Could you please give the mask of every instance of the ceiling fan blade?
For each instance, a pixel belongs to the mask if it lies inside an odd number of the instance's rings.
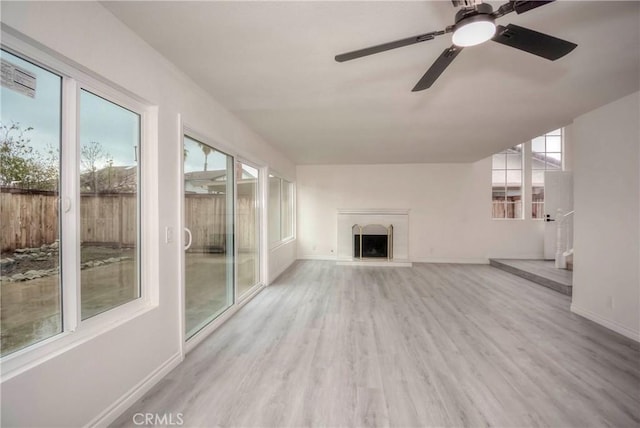
[[[578,46],[578,45],[555,37],[512,24],[510,24],[505,27],[498,24],[496,33],[492,40],[499,43],[551,60],[556,60],[566,55]]]
[[[451,63],[463,48],[453,45],[452,46],[444,50],[415,86],[412,90],[412,93],[430,88],[436,80]]]
[[[346,53],[340,54],[335,56],[335,60],[338,62],[342,62],[355,59],[389,50],[414,44],[434,39],[437,36],[445,34],[448,30],[441,30],[428,33],[390,42],[362,49]]]
[[[556,0],[538,1],[534,1],[516,0],[514,3],[514,9],[517,14],[521,14],[528,11],[550,3]]]

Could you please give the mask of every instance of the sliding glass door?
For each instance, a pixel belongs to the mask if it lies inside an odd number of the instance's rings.
[[[236,165],[237,195],[237,236],[238,256],[237,260],[238,268],[238,276],[237,280],[238,288],[238,297],[245,295],[260,282],[260,197],[259,184],[260,174],[258,169],[245,163],[238,161]]]
[[[185,315],[187,339],[191,337],[233,304],[234,292],[234,238],[233,231],[234,187],[233,172],[234,162],[232,157],[190,137],[184,136],[184,204],[186,241],[185,252]]]

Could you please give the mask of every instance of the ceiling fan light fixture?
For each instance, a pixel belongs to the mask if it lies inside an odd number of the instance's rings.
[[[464,47],[478,45],[490,39],[496,43],[511,47],[549,60],[554,61],[570,53],[578,45],[561,39],[523,27],[512,24],[496,26],[494,21],[512,12],[521,13],[550,3],[555,0],[535,1],[511,0],[500,6],[498,10],[494,12],[492,6],[479,0],[453,0],[453,6],[461,8],[456,12],[454,24],[448,26],[444,29],[389,42],[334,56],[337,62],[343,62],[418,43],[433,40],[435,37],[453,33],[452,38],[453,45],[444,50],[413,88],[411,92],[417,92],[430,88],[463,49]]]
[[[460,47],[466,47],[480,44],[492,38],[497,30],[493,18],[487,14],[477,14],[461,20],[457,23],[452,38],[453,44]]]

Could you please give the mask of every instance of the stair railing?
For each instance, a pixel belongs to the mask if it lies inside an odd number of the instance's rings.
[[[562,209],[558,209],[556,217],[557,221],[557,236],[555,262],[556,268],[566,269],[566,258],[572,254],[573,254],[573,220],[575,212],[574,210],[564,213]]]

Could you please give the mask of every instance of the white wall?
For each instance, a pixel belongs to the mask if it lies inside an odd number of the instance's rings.
[[[378,208],[409,209],[409,257],[411,261],[487,262],[489,257],[541,258],[543,248],[543,222],[530,220],[491,220],[491,158],[470,164],[407,164],[297,166],[298,204],[298,258],[335,258],[337,237],[337,209]]]
[[[159,107],[159,157],[157,169],[162,172],[156,185],[161,196],[153,208],[159,217],[159,234],[169,225],[179,231],[180,171],[179,113],[191,128],[258,164],[267,165],[293,179],[296,175],[293,164],[244,125],[97,3],[89,2],[2,2],[2,22],[55,52],[68,58]],[[179,272],[178,263],[181,245],[177,240],[153,250],[158,252],[159,306],[87,342],[77,345],[37,366],[2,383],[2,426],[82,426],[109,412],[139,384],[157,371],[180,361]],[[294,260],[296,253],[286,246],[274,259],[273,272],[280,271]]]
[[[296,241],[292,240],[270,250],[270,258],[268,278],[267,284],[271,284],[275,279],[287,269],[296,258]]]
[[[640,340],[640,161],[640,92],[630,95],[575,119],[572,128],[572,145],[574,152],[574,206],[575,210],[574,243],[574,280],[572,310],[636,340]]]

